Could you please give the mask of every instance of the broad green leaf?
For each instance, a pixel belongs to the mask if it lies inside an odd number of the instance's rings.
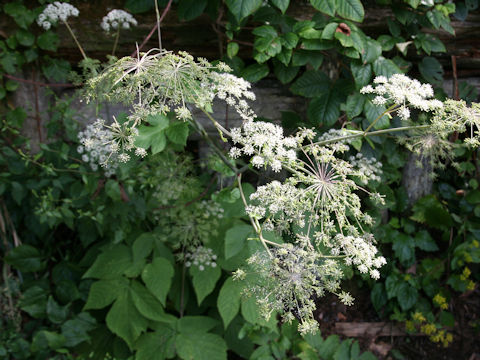
[[[341,342],[340,345],[335,352],[333,356],[333,360],[350,360],[350,347],[353,340],[354,339],[346,339]]]
[[[165,133],[167,137],[172,143],[184,146],[186,145],[187,140],[189,132],[188,123],[184,122],[176,122],[172,124],[167,128],[166,127]]]
[[[293,83],[290,89],[294,94],[303,96],[308,97],[315,97],[326,94],[329,91],[330,81],[328,77],[324,72],[318,71],[308,70]]]
[[[426,251],[436,251],[439,249],[437,245],[433,239],[430,235],[426,230],[421,230],[416,234],[415,239],[415,246],[419,247],[421,250]]]
[[[56,332],[49,331],[45,330],[41,330],[35,334],[32,344],[32,351],[45,350],[45,345],[47,345],[49,349],[55,350],[59,349],[64,345],[66,340],[64,336]]]
[[[166,325],[161,325],[163,329],[157,329],[157,331],[144,334],[139,338],[135,345],[137,350],[136,355],[136,360],[162,360],[173,357],[175,339],[176,335],[173,329]]]
[[[105,192],[109,198],[110,197],[113,200],[117,202],[121,201],[122,195],[121,197],[121,192],[119,184],[116,180],[111,179],[107,180],[107,181],[105,185]]]
[[[72,347],[77,345],[85,341],[91,340],[88,334],[89,331],[95,328],[96,324],[96,320],[89,314],[85,312],[81,312],[73,319],[67,321],[61,326],[62,334],[65,338],[65,346]]]
[[[409,266],[414,262],[415,258],[415,252],[414,248],[415,244],[414,239],[407,235],[403,234],[399,234],[396,238],[393,239],[393,244],[392,248],[395,252],[395,256],[399,259],[404,266]]]
[[[157,257],[153,259],[152,263],[147,265],[143,271],[141,276],[146,286],[156,297],[161,303],[161,304],[165,306],[166,297],[170,288],[172,278],[174,274],[174,270],[170,262],[164,258],[160,257]]]
[[[112,279],[116,278],[123,274],[132,264],[132,258],[130,250],[126,245],[119,244],[104,250],[101,254],[100,254],[92,265],[83,276],[83,278]]]
[[[336,10],[338,15],[343,18],[359,22],[362,22],[364,17],[364,9],[362,4],[360,0],[336,0]]]
[[[433,57],[424,57],[421,63],[418,64],[419,71],[426,81],[433,84],[441,84],[443,80],[443,72],[444,74],[443,68],[439,61]]]
[[[253,235],[252,226],[244,224],[240,225],[237,225],[233,227],[226,231],[225,238],[225,259],[229,259],[239,253],[246,245],[247,237]]]
[[[362,52],[362,60],[364,64],[371,63],[378,59],[382,53],[382,47],[379,42],[376,41],[371,39],[367,39],[365,43],[366,45],[364,52]]]
[[[227,360],[227,347],[225,341],[219,336],[215,334],[205,333],[196,333],[185,335],[181,333],[176,337],[175,343],[178,355],[181,359],[188,360]]]
[[[280,62],[278,61],[274,61],[274,73],[278,79],[279,79],[282,84],[286,84],[290,82],[295,78],[298,73],[300,68],[295,66],[286,66]]]
[[[130,292],[127,288],[116,300],[106,316],[106,323],[108,327],[112,332],[120,337],[132,348],[135,341],[146,329],[149,321],[141,315],[135,306],[131,298]]]
[[[230,323],[237,314],[240,308],[241,298],[241,293],[242,285],[238,281],[234,281],[230,276],[224,283],[219,293],[217,300],[217,307],[223,322],[225,330]]]
[[[150,0],[126,0],[125,3],[125,8],[134,14],[143,13],[148,11],[152,9],[154,9],[154,2]]]
[[[365,65],[357,61],[352,61],[350,65],[351,70],[355,81],[356,88],[359,89],[369,84],[372,76],[372,68],[370,64]]]
[[[378,76],[382,75],[388,78],[397,73],[402,73],[402,72],[394,62],[388,59],[386,59],[382,56],[379,56],[373,63],[373,70],[376,76]]]
[[[290,1],[291,0],[271,0],[274,6],[275,6],[283,13],[285,13],[288,8]]]
[[[35,41],[35,37],[32,33],[27,30],[21,29],[20,29],[16,31],[15,36],[18,41],[18,43],[22,45],[27,47],[31,47],[33,45]]]
[[[46,312],[47,295],[44,289],[43,289],[38,286],[32,286],[27,289],[22,295],[19,301],[19,305],[20,309],[26,312],[31,316],[35,318],[42,318],[45,316]]]
[[[278,34],[274,27],[270,25],[262,25],[264,26],[257,27],[251,32],[256,36],[271,39],[273,40],[274,38],[278,37]]]
[[[100,309],[105,307],[109,305],[119,296],[124,292],[128,284],[124,278],[118,278],[120,279],[105,280],[101,280],[93,283],[90,288],[87,300],[83,310],[94,309]]]
[[[208,0],[181,0],[178,5],[177,10],[178,15],[181,20],[189,21],[194,19],[202,14],[207,6]]]
[[[346,113],[348,117],[350,120],[358,116],[362,113],[364,106],[365,100],[366,100],[365,96],[359,93],[354,93],[356,94],[351,95],[347,98],[346,107]]]
[[[42,65],[42,71],[47,79],[51,79],[58,82],[65,81],[67,78],[71,70],[71,67],[69,62],[63,59],[49,59],[49,61]]]
[[[262,0],[226,0],[225,2],[227,6],[230,11],[234,16],[238,22],[239,22],[257,10],[262,4]]]
[[[371,294],[370,293],[371,297],[372,304],[377,312],[380,311],[381,307],[385,305],[387,302],[387,296],[384,285],[381,283],[377,282],[373,287]]]
[[[311,123],[317,126],[323,125],[329,127],[333,125],[338,119],[340,115],[340,102],[339,94],[332,91],[323,94],[311,100],[307,111],[308,117]]]
[[[353,42],[352,37],[341,32],[335,32],[334,36],[340,43],[343,47],[351,47],[353,46]]]
[[[323,359],[331,359],[339,347],[340,343],[339,337],[336,335],[331,335],[323,342],[322,347],[318,349],[318,353],[320,358]]]
[[[134,263],[138,261],[146,258],[152,251],[154,247],[155,243],[155,238],[153,234],[147,232],[139,236],[134,242],[132,246],[133,259]]]
[[[185,316],[177,320],[177,331],[185,335],[193,334],[198,333],[205,333],[209,331],[218,325],[218,320],[205,316]]]
[[[386,115],[380,116],[386,109],[383,105],[381,106],[374,105],[370,100],[365,101],[364,110],[367,121],[369,125],[375,122],[374,129],[381,129],[389,127],[390,122],[388,117]]]
[[[335,34],[338,27],[338,23],[336,22],[332,22],[328,24],[327,24],[323,30],[321,38],[327,40],[331,40],[333,39]]]
[[[38,36],[37,41],[37,45],[38,45],[40,49],[50,51],[56,51],[60,43],[60,39],[56,33],[50,30],[47,31]]]
[[[165,318],[163,309],[162,305],[158,299],[139,282],[134,280],[131,284],[131,288],[130,288],[132,300],[136,307],[139,312],[148,319],[156,321],[161,321]]]
[[[239,44],[235,42],[229,42],[227,46],[227,56],[230,58],[232,58],[237,55],[237,54],[239,50]]]
[[[334,0],[310,0],[311,5],[316,9],[328,15],[333,17],[335,15],[336,5],[336,1]]]
[[[26,29],[32,24],[36,17],[35,12],[30,10],[19,2],[9,2],[4,5],[3,9],[5,13],[11,16],[15,21],[22,29]]]
[[[52,296],[49,296],[46,307],[47,316],[50,321],[55,324],[60,324],[64,322],[68,314],[69,309],[68,304],[64,306],[60,306],[53,298]]]
[[[433,195],[428,195],[418,200],[416,204],[413,207],[413,214],[411,217],[412,220],[422,223],[425,223],[430,226],[439,229],[445,229],[449,228],[452,224],[452,217],[439,200]]]
[[[308,64],[312,65],[312,66],[316,71],[320,67],[323,61],[323,56],[321,51],[317,51],[300,49],[294,52],[292,56],[292,66],[302,66]]]
[[[270,70],[267,64],[254,64],[249,66],[248,66],[242,70],[241,69],[240,75],[248,81],[251,82],[256,82],[267,76]]]
[[[414,306],[417,301],[418,297],[418,291],[413,287],[408,284],[409,283],[403,282],[399,287],[397,292],[397,296],[399,304],[403,311],[406,311],[410,309]]]
[[[34,272],[42,270],[46,264],[42,260],[40,252],[34,247],[26,244],[22,244],[14,248],[8,252],[4,259],[6,263],[12,265],[16,269],[23,272]]]
[[[204,270],[200,270],[197,266],[190,267],[190,273],[192,276],[192,282],[197,298],[198,304],[200,305],[206,296],[210,294],[214,290],[215,286],[221,275],[221,271],[219,267],[212,268],[211,266],[205,266]]]
[[[142,148],[147,149],[151,146],[153,155],[164,150],[166,143],[166,139],[164,131],[169,125],[169,121],[167,117],[161,114],[154,115],[148,115],[147,120],[150,124],[150,126],[143,125],[138,128],[138,134],[135,141],[135,145]]]

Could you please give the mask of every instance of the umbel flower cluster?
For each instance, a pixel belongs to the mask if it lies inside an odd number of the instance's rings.
[[[102,20],[101,25],[100,25],[103,30],[107,32],[114,31],[121,29],[128,29],[132,26],[137,26],[137,22],[135,18],[129,13],[123,10],[115,9],[109,12]]]
[[[104,120],[98,119],[92,124],[88,125],[85,130],[78,133],[79,140],[82,145],[77,148],[77,151],[82,154],[82,161],[89,162],[93,171],[97,170],[99,165],[105,168],[105,176],[109,177],[114,174],[115,170],[120,163],[127,163],[130,159],[130,152],[134,152],[138,156],[143,157],[147,155],[145,149],[138,147],[134,145],[135,137],[137,133],[135,129],[130,127],[126,124],[121,124],[114,118],[112,125],[106,125]]]
[[[37,24],[46,30],[50,29],[52,25],[56,26],[59,21],[66,22],[68,18],[72,16],[77,17],[79,14],[79,10],[72,5],[56,1],[52,4],[49,4],[37,18]]]

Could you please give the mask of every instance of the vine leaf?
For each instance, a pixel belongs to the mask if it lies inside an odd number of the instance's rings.
[[[364,17],[364,9],[362,4],[360,0],[336,0],[336,8],[338,15],[342,17],[353,21],[362,22]]]

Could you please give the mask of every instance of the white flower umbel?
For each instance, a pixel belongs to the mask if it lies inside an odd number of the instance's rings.
[[[395,110],[398,116],[403,120],[407,120],[411,117],[409,107],[421,110],[421,111],[430,112],[438,109],[442,107],[442,102],[432,98],[434,94],[431,84],[423,84],[415,79],[411,79],[405,75],[401,74],[394,74],[388,79],[383,76],[379,76],[374,79],[375,86],[369,85],[362,88],[360,92],[364,94],[373,94],[378,95],[371,101],[375,105],[392,105],[396,106]]]
[[[50,29],[52,25],[55,26],[59,21],[66,22],[69,16],[73,16],[75,17],[79,15],[79,10],[75,7],[70,4],[56,1],[52,4],[47,5],[43,12],[38,16],[37,20],[37,24],[42,27],[46,30]]]
[[[351,165],[357,170],[359,179],[361,183],[366,184],[370,181],[380,182],[382,173],[382,163],[378,161],[372,157],[364,157],[362,153],[357,153],[357,156],[350,156],[348,160]]]
[[[103,17],[101,24],[102,29],[107,32],[116,31],[119,29],[128,29],[132,26],[137,26],[137,22],[135,18],[129,13],[123,10],[115,9],[110,11],[107,15]]]
[[[241,128],[235,128],[231,130],[232,141],[236,146],[232,147],[230,151],[230,156],[236,158],[243,154],[250,156],[254,155],[251,160],[252,165],[257,168],[261,168],[268,165],[276,172],[280,171],[282,167],[282,163],[287,164],[294,162],[297,158],[295,149],[297,148],[299,139],[295,137],[284,137],[283,132],[283,128],[277,125],[270,123],[258,121],[246,121]]]
[[[217,265],[216,261],[217,257],[213,252],[213,249],[202,246],[197,246],[199,247],[189,249],[191,250],[185,254],[185,266],[188,267],[196,266],[201,271],[205,270],[205,267],[210,267],[215,268]]]

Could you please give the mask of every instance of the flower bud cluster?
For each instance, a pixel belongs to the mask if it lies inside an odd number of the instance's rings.
[[[340,129],[331,129],[324,133],[318,137],[317,141],[322,143],[326,142],[328,146],[340,152],[344,152],[350,149],[349,145],[355,140],[353,138],[347,139],[337,140],[337,139],[348,136],[348,135],[352,135],[357,133],[358,131],[342,128]]]
[[[373,99],[372,103],[379,106],[389,104],[400,105],[396,111],[397,115],[403,120],[408,120],[410,117],[410,107],[426,112],[437,110],[443,106],[442,102],[432,98],[434,94],[433,87],[429,84],[421,84],[417,79],[411,79],[405,75],[401,74],[394,74],[388,79],[384,76],[377,76],[374,80],[375,87],[368,85],[364,87],[359,91],[363,94],[376,94],[377,96]]]
[[[124,29],[128,29],[132,26],[137,26],[137,21],[132,15],[127,12],[123,10],[114,9],[110,11],[107,15],[103,17],[101,27],[104,31],[109,32],[112,30],[116,30],[120,28]]]
[[[217,265],[216,260],[218,256],[214,254],[212,249],[203,246],[199,246],[192,249],[186,253],[185,258],[185,266],[188,267],[197,266],[200,271],[205,270],[205,267],[210,267],[215,268]]]
[[[297,158],[295,149],[298,145],[298,139],[294,137],[284,137],[283,132],[283,128],[275,124],[259,121],[258,122],[250,121],[245,123],[241,128],[235,128],[231,130],[233,144],[243,145],[240,147],[233,146],[230,151],[231,158],[237,158],[243,154],[250,156],[254,155],[251,159],[252,165],[257,168],[261,168],[269,165],[273,171],[278,172],[282,169],[282,163],[293,163]]]
[[[378,161],[372,157],[364,157],[362,153],[358,153],[354,156],[349,157],[349,163],[357,170],[360,180],[364,185],[371,181],[381,182],[381,175],[383,174],[382,167],[382,163]]]
[[[53,4],[49,4],[37,18],[37,24],[41,27],[48,31],[52,25],[56,25],[59,21],[66,22],[68,17],[75,16],[75,17],[79,15],[79,10],[75,7],[67,3],[55,1]]]

